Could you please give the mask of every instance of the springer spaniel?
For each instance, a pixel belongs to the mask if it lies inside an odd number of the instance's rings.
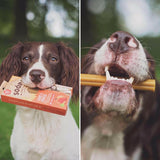
[[[149,152],[150,144],[149,139],[150,130],[154,123],[152,118],[153,118],[157,111],[158,106],[155,99],[155,93],[148,91],[140,91],[132,89],[132,83],[138,83],[148,79],[155,79],[154,66],[154,62],[152,58],[142,46],[140,42],[133,36],[127,32],[117,31],[111,35],[108,39],[104,39],[99,43],[93,46],[88,53],[82,60],[82,73],[106,75],[107,81],[100,87],[82,86],[82,107],[81,112],[82,146],[82,159],[85,160],[140,160],[147,160],[148,156],[151,160],[151,152]]]
[[[21,106],[16,106],[17,110],[10,142],[12,154],[15,160],[79,160],[79,130],[72,116],[70,109],[69,108],[65,116],[58,115]],[[31,88],[45,89],[50,87],[56,83],[59,84],[73,87],[73,91],[75,98],[78,97],[79,71],[79,64],[77,56],[74,53],[72,49],[66,46],[62,42],[57,43],[41,42],[32,42],[20,43],[20,42],[12,48],[10,53],[5,59],[2,63],[0,69],[0,85],[3,80],[9,80],[12,75],[21,76],[23,84]]]

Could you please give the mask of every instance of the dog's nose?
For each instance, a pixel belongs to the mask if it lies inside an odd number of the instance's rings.
[[[116,31],[118,32],[113,33],[110,38],[111,42],[109,43],[109,47],[114,53],[119,54],[126,53],[129,49],[134,48],[138,48],[138,44],[139,44],[137,40],[130,34],[126,32],[120,31]]]
[[[31,71],[30,72],[30,77],[31,81],[35,83],[36,84],[40,83],[44,78],[45,77],[45,73],[41,70],[33,70]]]

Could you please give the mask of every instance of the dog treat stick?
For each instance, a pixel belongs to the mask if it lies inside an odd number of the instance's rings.
[[[87,74],[81,74],[80,81],[81,79],[81,85],[96,86],[98,87],[99,86],[103,85],[106,81],[106,76],[99,75]],[[136,90],[144,90],[153,91],[154,93],[155,89],[155,81],[154,79],[150,79],[148,80],[147,80],[143,82],[137,84],[133,84],[133,88]]]

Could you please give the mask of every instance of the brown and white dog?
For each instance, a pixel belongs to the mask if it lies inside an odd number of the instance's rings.
[[[82,89],[81,127],[82,131],[82,159],[85,160],[124,160],[128,159],[139,160],[145,159],[145,154],[148,153],[144,148],[144,137],[147,138],[148,132],[144,133],[147,126],[147,122],[150,118],[150,115],[156,112],[157,105],[155,103],[155,93],[148,91],[138,91],[133,89],[132,83],[138,83],[148,79],[155,78],[154,67],[154,62],[151,56],[146,51],[135,37],[128,33],[121,31],[117,31],[111,35],[108,39],[105,39],[91,48],[89,52],[82,60],[82,73],[106,75],[107,81],[101,87],[83,86]]]
[[[15,160],[79,160],[79,131],[77,126],[72,116],[70,109],[69,108],[65,116],[62,116],[20,106],[16,106],[17,110],[10,142],[12,154]],[[56,83],[68,86],[72,86],[74,89],[74,96],[78,96],[79,72],[79,64],[77,56],[74,54],[73,50],[62,43],[36,42],[28,42],[24,43],[19,43],[12,47],[11,51],[2,63],[0,69],[0,85],[3,80],[9,80],[12,75],[21,76],[23,84],[31,88],[45,89],[50,87]]]

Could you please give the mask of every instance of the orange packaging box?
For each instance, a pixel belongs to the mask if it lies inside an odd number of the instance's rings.
[[[67,110],[72,93],[72,87],[69,87],[55,84],[52,88],[54,88],[54,90],[52,89],[43,90],[37,89],[32,89],[27,87],[23,85],[20,77],[12,76],[9,82],[4,81],[0,87],[0,89],[1,101],[14,104],[23,106],[36,109],[45,111],[57,114],[64,115],[65,115]]]

